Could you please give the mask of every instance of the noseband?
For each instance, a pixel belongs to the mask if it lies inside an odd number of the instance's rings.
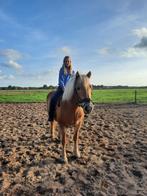
[[[78,94],[77,89],[75,87],[75,91],[78,98],[77,105],[83,107],[86,105],[84,104],[89,104],[92,100],[90,98],[86,98],[80,99],[80,98]]]
[[[78,105],[82,107],[85,107],[83,106],[87,103],[90,103],[91,99],[89,98],[85,98],[83,99],[79,99],[78,101]]]

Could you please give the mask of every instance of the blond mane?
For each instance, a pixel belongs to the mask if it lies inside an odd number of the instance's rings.
[[[62,99],[64,101],[69,101],[71,99],[74,92],[74,87],[75,83],[76,75],[73,75],[67,83],[65,87],[65,88]]]

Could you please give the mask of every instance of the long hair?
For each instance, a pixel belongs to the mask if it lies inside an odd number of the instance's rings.
[[[68,71],[67,70],[66,65],[65,67],[65,62],[67,59],[71,59],[70,56],[65,56],[63,60],[63,65],[62,66],[64,70],[64,74],[68,74],[66,73],[69,72],[71,75],[72,73],[72,64],[69,65]]]

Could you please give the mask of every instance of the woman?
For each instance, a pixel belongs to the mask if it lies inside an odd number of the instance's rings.
[[[72,69],[71,58],[69,56],[65,56],[63,60],[63,64],[61,68],[60,67],[58,82],[58,86],[57,90],[54,94],[51,100],[50,104],[49,117],[48,121],[52,121],[54,120],[55,112],[56,105],[59,97],[61,97],[63,94],[66,84],[74,73],[74,71]]]

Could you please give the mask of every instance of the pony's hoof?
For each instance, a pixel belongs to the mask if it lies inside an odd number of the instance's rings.
[[[80,152],[76,152],[74,153],[75,157],[80,158],[81,157]]]
[[[62,158],[62,162],[65,164],[68,164],[68,159],[66,158]]]
[[[54,142],[55,141],[55,137],[53,136],[51,136],[51,141]]]

